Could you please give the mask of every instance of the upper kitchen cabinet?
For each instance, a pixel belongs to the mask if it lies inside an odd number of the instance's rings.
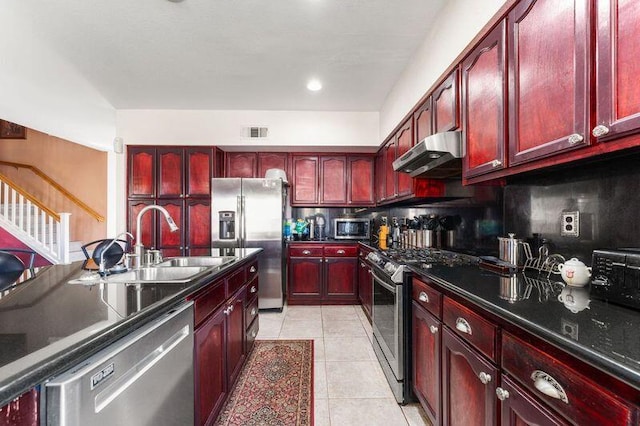
[[[392,163],[397,157],[397,141],[396,137],[394,137],[386,143],[382,149],[384,159],[383,166],[383,173],[385,174],[384,195],[383,201],[393,200],[397,195],[397,174],[393,169]]]
[[[292,155],[291,160],[292,179],[293,181],[291,195],[291,206],[300,205],[306,206],[318,204],[319,200],[318,189],[319,191],[319,160],[318,156],[308,155]]]
[[[436,133],[455,130],[459,128],[459,84],[458,71],[456,67],[452,72],[434,91],[432,95],[433,119],[433,133]]]
[[[596,33],[596,76],[597,80],[596,107],[597,112],[596,125],[592,131],[593,136],[599,141],[608,141],[620,136],[638,132],[640,128],[640,86],[637,79],[640,74],[640,14],[640,2],[632,0],[599,0],[597,4]]]
[[[509,165],[516,165],[589,144],[589,91],[590,6],[592,2],[588,0],[578,0],[557,2],[552,0],[524,0],[517,4],[508,15],[509,29],[508,33],[509,59]]]
[[[322,156],[320,159],[320,204],[325,205],[347,205],[347,178],[346,165],[347,160],[345,156]]]
[[[463,140],[466,145],[466,154],[463,161],[463,173],[465,178],[479,175],[505,168],[505,148],[507,131],[506,120],[506,91],[507,87],[506,60],[506,23],[503,21],[483,39],[462,63],[462,118]]]
[[[156,185],[155,172],[156,168],[155,153],[155,148],[151,147],[128,147],[127,151],[128,155],[128,198],[153,198],[156,194]]]
[[[433,134],[432,117],[432,98],[430,95],[417,109],[413,115],[414,138],[416,144],[424,139],[424,138]]]
[[[213,147],[214,154],[213,155],[213,160],[214,158],[212,177],[219,178],[224,177],[224,151],[216,147]]]
[[[380,149],[375,157],[375,197],[377,204],[383,201],[385,197],[385,180],[386,178],[384,166],[384,150]]]
[[[226,154],[225,177],[242,178],[252,178],[257,176],[257,153],[253,152],[227,152]]]
[[[195,147],[185,149],[186,180],[185,195],[189,197],[195,196],[210,197],[210,187],[211,178],[216,176],[212,173],[214,156],[210,147]]]
[[[184,153],[182,148],[157,148],[157,171],[158,175],[157,182],[157,196],[160,198],[177,198],[184,197],[184,177],[185,173],[184,164]]]
[[[288,153],[263,152],[259,152],[257,161],[258,167],[257,177],[264,178],[267,170],[272,169],[283,169],[289,176],[288,169]]]
[[[399,158],[403,155],[413,146],[413,121],[409,118],[405,123],[401,129],[396,133],[396,143],[397,149],[396,158]],[[412,179],[408,173],[396,173],[397,183],[397,193],[399,197],[412,194]]]
[[[355,206],[371,206],[375,205],[374,183],[374,156],[363,156],[348,156],[347,159],[347,204]]]

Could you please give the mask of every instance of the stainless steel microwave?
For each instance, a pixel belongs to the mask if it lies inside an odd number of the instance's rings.
[[[370,235],[370,223],[368,219],[352,218],[333,218],[333,235],[334,239],[345,239],[362,240],[369,239]]]

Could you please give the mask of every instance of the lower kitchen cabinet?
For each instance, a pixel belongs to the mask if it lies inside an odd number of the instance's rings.
[[[373,289],[373,285],[371,273],[371,269],[363,260],[359,260],[358,275],[358,297],[365,313],[370,322],[372,317]]]
[[[246,356],[245,345],[244,307],[245,295],[245,290],[240,290],[226,305],[227,324],[226,325],[227,351],[227,367],[228,381],[230,384],[235,383],[243,365]]]
[[[288,249],[288,273],[287,298],[289,304],[350,304],[358,302],[358,284],[357,279],[358,263],[357,250],[357,245],[318,244],[291,244]]]
[[[421,405],[424,409],[432,425],[440,425],[442,421],[441,396],[441,334],[442,326],[439,320],[434,317],[414,301],[412,305],[412,343],[413,359],[412,372],[413,390]]]
[[[506,426],[533,425],[568,425],[570,424],[549,410],[536,400],[526,391],[518,386],[508,376],[502,375],[501,386],[497,388],[496,394],[500,402],[500,411],[501,425]]]
[[[34,388],[18,397],[4,406],[0,408],[0,426],[37,426],[40,424],[39,417],[39,394],[38,389]]]

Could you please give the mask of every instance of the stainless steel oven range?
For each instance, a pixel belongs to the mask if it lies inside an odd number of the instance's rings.
[[[373,309],[372,313],[373,333],[373,348],[398,403],[404,404],[411,400],[410,371],[411,366],[410,351],[407,344],[411,341],[410,334],[411,330],[410,293],[409,273],[406,267],[377,252],[372,252],[367,255],[366,260],[371,267],[373,282]]]

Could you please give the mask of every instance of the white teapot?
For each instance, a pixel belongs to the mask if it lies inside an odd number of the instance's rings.
[[[585,264],[576,258],[572,258],[562,264],[558,265],[558,270],[560,271],[562,279],[570,286],[581,287],[589,283],[591,275],[591,268],[586,266]]]

